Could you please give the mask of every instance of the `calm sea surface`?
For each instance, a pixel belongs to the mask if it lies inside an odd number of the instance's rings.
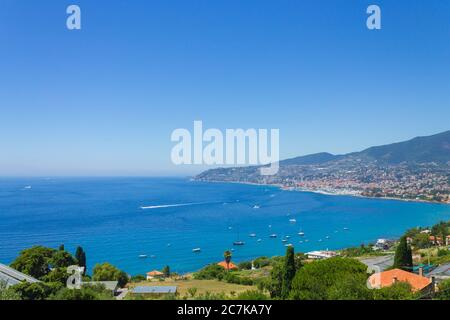
[[[11,263],[21,250],[34,245],[57,246],[63,243],[72,253],[79,244],[86,250],[90,270],[95,263],[108,261],[131,274],[143,273],[169,265],[173,271],[184,272],[196,270],[209,263],[221,261],[224,250],[234,248],[233,260],[237,262],[264,255],[268,256],[285,254],[285,244],[292,243],[297,251],[304,251],[323,249],[336,249],[370,242],[382,237],[398,237],[409,227],[430,225],[439,221],[450,219],[450,206],[444,205],[358,198],[343,196],[331,196],[302,192],[283,191],[274,187],[196,182],[178,178],[22,178],[18,179],[2,178],[0,182],[0,263]],[[244,246],[232,247],[235,240],[246,241]],[[201,248],[201,253],[193,253],[192,248]],[[282,243],[283,236],[290,236],[288,242]],[[138,257],[142,254],[149,255],[145,260]],[[298,235],[299,230],[305,232],[304,238]],[[274,239],[268,237],[274,233],[279,236]],[[257,237],[249,237],[254,232]]]

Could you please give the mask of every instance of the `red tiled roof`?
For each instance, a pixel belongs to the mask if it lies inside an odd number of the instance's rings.
[[[226,269],[227,269],[227,263],[224,261],[222,261],[216,264],[218,265]],[[230,262],[229,264],[229,268],[230,270],[234,269],[238,269],[238,268],[234,263]]]
[[[152,276],[158,276],[165,275],[161,272],[156,270],[149,272],[147,272],[147,275]]]
[[[393,269],[386,271],[382,272],[371,275],[368,280],[372,288],[378,288],[389,287],[394,283],[394,279],[400,282],[408,282],[411,286],[413,291],[419,291],[423,289],[428,286],[431,282],[431,280],[425,277],[409,272],[399,269]]]

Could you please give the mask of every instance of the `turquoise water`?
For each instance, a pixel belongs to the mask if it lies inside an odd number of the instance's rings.
[[[63,243],[72,253],[79,244],[85,249],[90,269],[95,263],[108,261],[131,274],[142,273],[169,265],[173,271],[186,272],[198,269],[208,263],[220,261],[224,250],[234,248],[233,260],[237,262],[264,255],[268,256],[285,254],[285,247],[281,237],[288,235],[297,252],[321,249],[335,249],[367,243],[381,237],[398,237],[409,227],[430,225],[441,220],[450,220],[450,206],[444,205],[358,198],[343,196],[331,196],[302,192],[283,191],[273,187],[231,184],[195,182],[179,178],[56,178],[52,179],[34,178],[7,179],[3,177],[0,181],[0,263],[10,263],[22,249],[38,244],[55,247]],[[244,246],[233,247],[232,242],[238,239],[246,242]],[[201,247],[201,253],[193,253],[191,249]],[[279,235],[275,240],[268,237],[273,233]],[[147,259],[138,259],[141,254],[149,255]],[[303,238],[298,235],[299,230],[306,233]],[[256,233],[256,238],[249,237],[249,233]],[[178,206],[158,207],[162,205],[182,205]],[[296,219],[297,223],[291,223],[289,219]],[[306,238],[310,242],[298,243]],[[140,207],[152,207],[145,210]]]

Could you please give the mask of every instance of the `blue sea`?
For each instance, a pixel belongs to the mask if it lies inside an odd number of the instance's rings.
[[[197,182],[181,178],[3,178],[0,181],[0,263],[11,263],[22,249],[35,245],[43,245],[57,248],[61,243],[72,253],[79,244],[86,250],[89,270],[97,263],[107,261],[132,274],[140,274],[169,265],[173,271],[182,273],[194,271],[209,263],[221,261],[225,250],[234,248],[233,261],[238,262],[261,256],[284,255],[285,244],[292,243],[297,251],[305,252],[322,249],[337,249],[371,242],[381,237],[394,238],[399,236],[410,227],[431,225],[441,220],[450,220],[450,206],[445,205],[325,195],[306,192],[283,191],[275,187],[235,184]],[[232,246],[235,240],[245,241],[245,246]],[[290,236],[288,242],[281,242],[284,236]],[[201,252],[193,253],[192,248],[201,248]],[[298,235],[299,230],[305,232],[304,238]],[[269,234],[277,234],[277,238],[269,238]],[[139,258],[139,255],[148,255],[146,259]],[[257,237],[249,237],[254,232]]]

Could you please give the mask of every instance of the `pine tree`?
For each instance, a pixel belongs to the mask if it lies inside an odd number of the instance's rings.
[[[406,237],[404,235],[400,240],[399,244],[396,250],[394,259],[394,263],[393,267],[396,268],[402,269],[406,271],[411,271],[413,266],[412,257],[412,253],[411,249],[407,243]]]
[[[295,275],[296,271],[295,260],[294,249],[291,245],[287,249],[286,254],[283,273],[282,290],[281,294],[283,298],[287,298],[291,289],[292,281]]]

